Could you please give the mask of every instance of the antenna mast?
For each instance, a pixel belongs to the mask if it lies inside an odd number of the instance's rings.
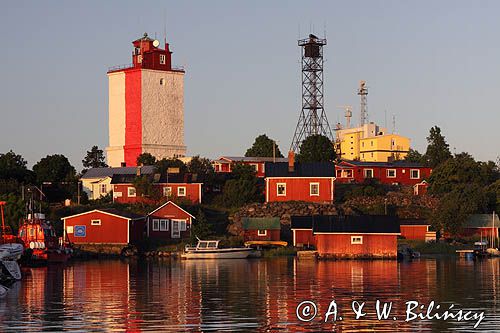
[[[302,59],[301,63],[302,67],[302,108],[291,145],[290,150],[297,152],[303,140],[312,135],[323,135],[332,140],[333,136],[324,110],[323,83],[323,46],[326,45],[326,39],[321,39],[312,34],[307,38],[298,41],[298,45],[301,47]]]
[[[366,81],[362,80],[361,80],[359,85],[358,92],[357,94],[360,95],[360,126],[362,126],[366,123],[368,122],[367,100],[368,90],[368,89],[366,85]]]

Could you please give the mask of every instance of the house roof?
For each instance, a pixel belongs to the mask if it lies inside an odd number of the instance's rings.
[[[129,220],[133,220],[145,218],[145,216],[129,212],[120,211],[112,208],[108,208],[104,209],[96,209],[89,211],[64,217],[62,219],[64,220],[84,215],[95,212],[98,212],[118,217],[123,218]]]
[[[138,167],[109,167],[107,168],[92,168],[86,171],[86,173],[80,178],[83,179],[100,178],[111,177],[116,174],[128,175],[126,174],[136,175]],[[153,174],[155,171],[155,166],[141,166],[141,174]]]
[[[284,158],[276,157],[277,158],[269,157],[251,157],[231,156],[221,156],[216,162],[220,160],[228,160],[232,162],[288,162],[288,158]]]
[[[335,177],[335,164],[332,162],[299,163],[298,163],[298,162],[294,164],[294,171],[289,173],[289,167],[288,163],[266,163],[265,168],[265,173],[266,177]]]
[[[423,219],[400,219],[399,222],[400,225],[430,225],[430,224],[427,220]]]
[[[291,216],[291,229],[312,229],[312,216]]]
[[[253,218],[245,217],[242,219],[243,229],[246,230],[280,230],[281,226],[279,217],[273,217]]]
[[[171,201],[167,201],[167,202],[158,207],[154,210],[149,213],[148,216],[152,215],[152,214],[161,209],[167,205],[169,205],[169,204],[174,206],[185,213],[189,215],[191,218],[196,219],[195,216],[194,216],[173,202]]]
[[[397,217],[382,215],[363,215],[359,216],[349,215],[342,216],[332,215],[325,215],[321,216],[313,216],[313,233],[357,233],[380,234],[399,234],[400,232],[399,222]]]
[[[499,218],[497,214],[493,215],[494,214],[472,214],[467,220],[464,225],[464,228],[474,228],[491,227],[495,226],[496,227],[500,227],[500,222]],[[494,215],[494,219],[493,221],[493,217]]]
[[[168,174],[168,178],[166,174],[144,174],[154,183],[158,183],[162,184],[171,183],[190,183],[193,178],[191,174]],[[111,180],[111,184],[129,184],[133,183],[137,176],[136,174],[114,174]]]
[[[349,166],[356,166],[379,167],[390,167],[388,168],[406,167],[421,168],[425,167],[423,164],[414,162],[410,162],[402,160],[400,160],[392,162],[371,162],[351,160],[342,160],[341,162],[337,164],[338,167]]]

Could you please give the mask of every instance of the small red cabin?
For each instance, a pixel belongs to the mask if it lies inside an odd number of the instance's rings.
[[[400,228],[401,236],[407,239],[416,240],[428,241],[432,240],[436,241],[436,232],[430,231],[430,224],[426,220],[418,219],[400,219]]]
[[[487,240],[492,237],[499,238],[499,233],[500,221],[497,214],[472,214],[467,220],[458,235],[453,236],[466,237],[481,237]],[[452,235],[444,234],[444,237],[449,237]]]
[[[244,241],[280,241],[280,232],[281,228],[280,219],[276,217],[272,218],[251,218],[247,217],[242,220],[244,235]]]
[[[340,183],[362,183],[367,179],[376,179],[383,184],[414,185],[421,182],[430,176],[432,169],[417,163],[413,163],[404,161],[386,162],[373,162],[351,161],[342,161],[335,166],[336,172],[336,180]]]
[[[268,177],[265,179],[266,183],[266,202],[295,201],[301,201],[325,203],[333,203],[334,199],[334,177]]]
[[[397,258],[397,236],[400,235],[399,224],[396,217],[371,215],[363,216],[336,216],[318,216],[300,217],[292,216],[292,229],[294,236],[294,246],[300,245],[304,246],[306,241],[310,241],[314,244],[308,244],[316,248],[319,256],[325,258]],[[310,226],[311,229],[306,229]]]
[[[146,229],[148,238],[152,238],[166,240],[177,240],[189,238],[191,234],[191,228],[194,216],[171,201],[169,201],[148,214],[147,221],[147,225]]]
[[[98,209],[62,218],[64,225],[65,234],[71,243],[78,244],[118,244],[122,245],[133,244],[142,239],[145,228],[145,217],[135,214],[122,212],[112,209],[107,209],[97,210]]]

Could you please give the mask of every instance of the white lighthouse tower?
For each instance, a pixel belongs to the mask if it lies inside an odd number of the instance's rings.
[[[167,42],[163,49],[159,48],[160,42],[145,35],[133,42],[132,64],[110,68],[107,74],[109,79],[109,145],[106,149],[108,165],[112,167],[127,166],[135,166],[137,158],[142,153],[150,153],[158,159],[185,156],[186,150],[184,143],[184,70],[173,68],[171,62],[171,53]]]

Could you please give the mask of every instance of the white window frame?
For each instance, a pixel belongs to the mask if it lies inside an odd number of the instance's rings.
[[[169,187],[164,187],[163,190],[163,196],[167,197],[171,197],[172,195],[172,187],[168,186]]]
[[[180,224],[179,225],[179,230],[182,231],[186,231],[187,229],[186,224],[187,226],[186,220],[179,220]]]
[[[258,236],[267,236],[267,230],[263,230],[259,229],[258,232]]]
[[[374,178],[374,169],[363,169],[363,172],[364,178]],[[371,177],[368,177],[367,174],[368,171],[371,171]]]
[[[286,183],[277,183],[276,186],[276,192],[277,196],[286,196]],[[283,186],[284,191],[281,195],[279,190],[280,186]]]
[[[386,177],[389,178],[395,178],[397,177],[397,173],[396,169],[387,169],[386,172]],[[392,176],[388,173],[392,171],[393,171],[394,173],[394,175]]]
[[[161,85],[165,85],[165,83],[164,78],[160,78],[159,84]]]
[[[101,220],[99,219],[92,219],[91,221],[91,225],[94,226],[100,226],[101,224]]]
[[[410,169],[410,179],[420,179],[420,170],[418,169]],[[416,171],[417,173],[417,177],[413,177],[413,172]]]
[[[362,245],[363,243],[363,236],[351,236],[351,244],[354,245]]]
[[[136,197],[136,191],[135,187],[128,187],[127,189],[127,193],[128,197]],[[132,194],[131,195],[131,191],[132,189],[134,193]]]
[[[186,195],[186,187],[184,186],[180,187],[178,187],[177,190],[177,196],[180,197],[185,197]],[[181,193],[181,190],[183,190],[183,193]]]
[[[100,193],[103,194],[107,193],[107,184],[100,184]],[[104,188],[104,192],[103,190]]]
[[[159,219],[153,219],[152,222],[152,230],[155,231],[159,231]]]
[[[142,59],[143,59],[141,54],[137,55],[137,61],[138,63],[142,63]]]
[[[169,220],[167,219],[160,219],[159,222],[159,231],[168,231],[169,229]]]
[[[160,54],[159,56],[159,60],[160,64],[164,65],[165,63],[166,65],[166,55],[164,54]]]
[[[254,167],[255,170],[258,174],[259,170],[259,164],[253,163],[249,164]]]
[[[308,185],[310,185],[310,196],[319,196],[320,194],[320,183],[318,182],[312,182]],[[317,193],[313,193],[312,189],[313,189],[314,186],[317,186]]]

